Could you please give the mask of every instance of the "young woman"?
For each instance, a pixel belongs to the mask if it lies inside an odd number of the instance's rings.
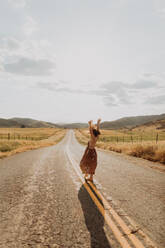
[[[82,171],[83,174],[85,174],[84,178],[88,180],[93,181],[93,175],[95,174],[95,170],[97,165],[97,154],[95,148],[96,143],[100,134],[99,128],[100,130],[100,125],[101,119],[98,119],[97,124],[97,126],[93,125],[93,121],[92,120],[87,123],[89,123],[89,127],[90,135],[91,136],[86,149],[82,158],[80,162],[80,167]],[[89,179],[88,176],[88,175],[90,175]]]

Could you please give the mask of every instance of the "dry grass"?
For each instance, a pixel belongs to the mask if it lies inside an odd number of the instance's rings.
[[[121,153],[123,153],[137,157],[140,157],[151,161],[164,163],[165,165],[165,142],[162,142],[162,140],[159,144],[155,144],[155,145],[151,142],[144,142],[141,144],[132,144],[128,143],[122,144],[110,144],[106,146],[106,149],[110,149],[109,150]]]
[[[67,131],[63,129],[45,128],[29,128],[25,129],[17,128],[9,128],[11,129],[5,128],[0,128],[0,134],[2,134],[3,133],[4,137],[8,137],[4,135],[4,134],[8,134],[10,130],[10,141],[6,138],[0,139],[0,158],[3,158],[12,155],[16,153],[24,152],[25,151],[39,148],[53,145],[57,144],[64,136],[66,132]],[[20,134],[17,136],[15,135],[15,139],[13,134]]]
[[[103,135],[101,135],[99,141],[98,140],[96,147],[104,149],[114,151],[120,153],[124,153],[132,156],[139,157],[152,161],[159,162],[165,164],[165,139],[164,141],[160,141],[156,144],[151,138],[151,141],[145,141],[141,142],[137,140],[133,145],[130,141],[128,142],[118,142],[109,141],[108,135],[112,134],[111,135],[111,136],[117,132],[118,131],[111,131],[103,130],[101,131]],[[76,136],[79,142],[86,145],[89,138],[89,134],[88,130],[84,129],[80,129],[82,130],[76,130]],[[147,136],[148,138],[148,134],[146,134]]]
[[[40,140],[48,138],[53,135],[57,133],[60,129],[56,128],[0,128],[0,140],[8,139],[9,138],[12,140],[32,140]]]

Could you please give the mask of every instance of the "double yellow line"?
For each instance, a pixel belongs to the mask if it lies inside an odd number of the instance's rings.
[[[103,216],[106,222],[110,228],[117,240],[120,244],[122,248],[133,248],[131,247],[140,248],[145,248],[148,246],[144,246],[140,240],[135,236],[130,229],[117,213],[109,204],[105,198],[92,182],[88,181],[89,182],[86,182],[76,165],[76,163],[70,155],[68,149],[67,151],[67,155],[76,173],[86,189],[93,201],[96,205],[100,212]],[[148,239],[150,244],[152,248],[156,248],[155,244],[143,233],[144,237]],[[120,229],[119,229],[115,223],[116,221],[120,227]],[[126,237],[128,238],[126,240],[125,236]],[[122,232],[120,231],[121,228]]]

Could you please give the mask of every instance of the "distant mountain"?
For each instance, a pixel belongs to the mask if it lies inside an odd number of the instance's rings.
[[[162,115],[154,115],[142,116],[124,117],[114,121],[110,121],[102,122],[100,126],[104,129],[116,129],[129,128],[133,128],[137,126],[142,125],[146,123],[165,119],[165,114],[160,114]]]
[[[36,128],[59,127],[59,126],[53,123],[41,121],[36,120],[28,118],[18,118],[4,119],[0,118],[0,127],[21,127]]]
[[[71,129],[80,128],[87,128],[88,126],[88,124],[86,123],[70,123],[68,124],[59,124],[60,127]]]

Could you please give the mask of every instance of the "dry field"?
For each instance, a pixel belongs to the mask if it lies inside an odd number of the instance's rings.
[[[96,147],[100,148],[130,155],[143,158],[151,161],[160,162],[164,164],[165,164],[165,134],[164,130],[155,131],[151,130],[143,132],[135,130],[130,131],[126,130],[122,130],[118,131],[114,130],[101,130],[101,135],[98,141]],[[86,129],[80,129],[76,130],[76,136],[79,142],[83,144],[87,144],[87,142],[89,139],[89,131]]]
[[[36,149],[42,147],[53,145],[59,142],[64,136],[67,130],[63,129],[53,128],[0,128],[0,158],[6,157],[8,156],[28,150]]]

